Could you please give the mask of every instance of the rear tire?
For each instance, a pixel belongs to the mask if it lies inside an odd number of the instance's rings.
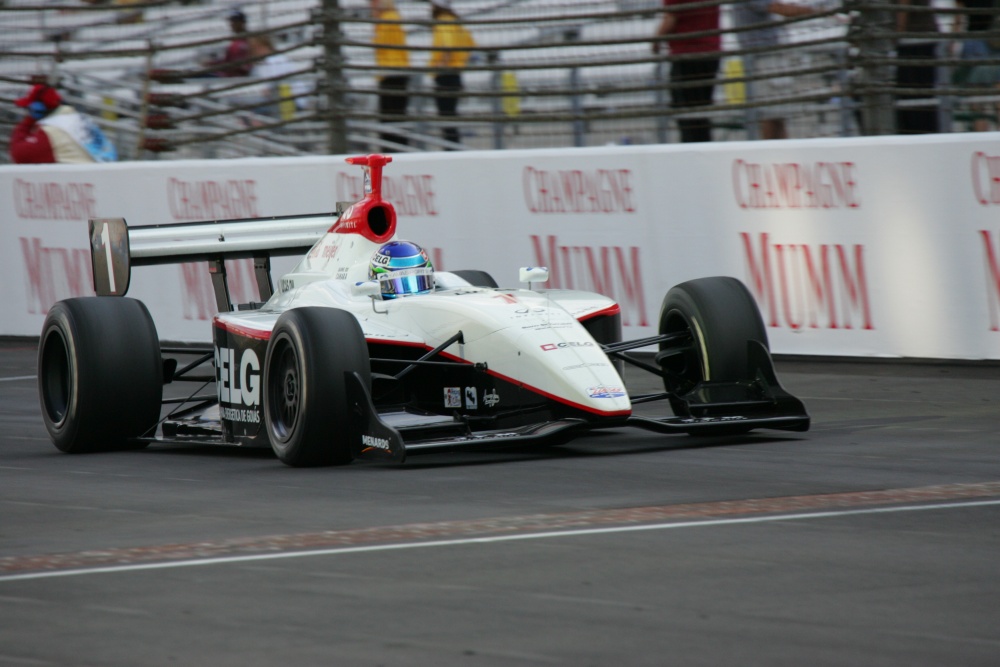
[[[339,309],[306,307],[289,310],[280,317],[272,333],[266,354],[264,384],[265,389],[264,408],[267,431],[273,450],[280,460],[290,466],[303,467],[347,464],[352,460],[351,444],[348,438],[350,418],[345,372],[357,372],[368,387],[371,383],[370,364],[366,342],[360,324],[352,314]]]
[[[690,344],[684,345],[661,343],[657,360],[665,371],[664,384],[667,391],[680,395],[686,394],[703,381],[733,382],[745,379],[748,371],[748,340],[756,340],[768,348],[767,333],[755,301],[743,283],[732,277],[709,277],[683,282],[668,291],[661,309],[659,328],[660,334],[685,333],[690,334]]]
[[[38,360],[38,385],[42,416],[53,443],[62,452],[77,453],[144,447],[147,443],[131,440],[145,435],[154,436],[160,414],[163,388],[163,368],[156,328],[148,311],[139,300],[117,297],[83,297],[59,301],[48,311],[40,338]]]

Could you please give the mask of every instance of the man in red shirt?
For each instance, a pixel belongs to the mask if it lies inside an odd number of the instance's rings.
[[[719,31],[719,5],[687,8],[683,5],[702,0],[662,0],[666,10],[658,27],[652,46],[654,53],[659,53],[665,43],[672,57],[670,75],[672,107],[677,108],[710,106],[713,102],[714,87],[721,57],[721,39],[719,33],[689,37],[690,33]],[[711,142],[711,120],[707,117],[685,117],[677,120],[682,142]],[[704,82],[700,85],[689,86],[693,82]]]
[[[250,76],[253,66],[253,62],[240,62],[250,57],[250,46],[246,33],[247,21],[246,16],[240,9],[234,9],[228,16],[230,27],[234,37],[229,44],[222,59],[205,63],[206,68],[215,66],[219,68],[207,76],[234,77],[243,77]]]

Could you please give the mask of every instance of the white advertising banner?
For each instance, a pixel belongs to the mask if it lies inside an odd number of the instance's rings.
[[[397,206],[399,235],[428,247],[438,269],[483,269],[505,286],[515,286],[519,266],[542,265],[551,268],[550,286],[594,290],[619,300],[627,338],[655,334],[662,295],[675,283],[707,275],[732,275],[744,281],[757,299],[775,352],[792,354],[1000,360],[1000,133],[899,137],[399,155],[386,169],[384,195]],[[361,197],[362,173],[339,157],[324,157],[107,164],[0,166],[0,227],[5,306],[0,335],[37,336],[48,308],[58,299],[93,294],[86,221],[89,217],[123,217],[133,225],[330,212],[338,201],[353,201]],[[208,342],[215,301],[205,264],[136,268],[129,295],[143,300],[154,314],[161,339]],[[230,281],[236,302],[257,300],[250,261],[229,263]],[[275,262],[275,279],[292,261]]]

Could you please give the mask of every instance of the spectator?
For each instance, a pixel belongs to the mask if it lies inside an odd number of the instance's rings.
[[[762,27],[737,33],[740,49],[774,48],[782,42],[783,25],[773,20],[772,15],[788,18],[807,16],[813,14],[815,10],[804,6],[769,0],[744,0],[733,5],[733,20],[735,28],[745,28],[757,24],[767,24]],[[765,51],[743,56],[747,64],[745,68],[748,75],[774,75],[750,82],[748,90],[752,92],[750,101],[756,101],[779,98],[790,93],[787,77],[777,76],[782,70],[788,70],[788,55],[784,52],[769,52]],[[789,137],[781,106],[761,106],[757,111],[761,139],[783,139]]]
[[[957,33],[963,31],[962,25],[964,22],[964,31],[969,33],[968,38],[961,41],[960,57],[966,59],[989,58],[991,53],[988,41],[979,34],[991,29],[994,17],[988,13],[971,12],[966,15],[956,14],[954,18],[953,29]],[[989,10],[997,6],[997,0],[956,0],[956,4],[959,8],[975,10]]]
[[[936,58],[937,43],[933,41],[909,41],[904,36],[897,45],[896,53],[900,62],[896,69],[896,87],[907,89],[934,89],[936,85],[936,67],[932,65],[903,65],[904,60],[932,60]],[[897,134],[916,134],[935,133],[939,131],[938,112],[935,105],[925,106],[898,106],[896,110]],[[926,11],[912,11],[907,9],[896,12],[896,28],[899,33],[928,33],[939,31],[933,14]],[[931,0],[898,0],[898,5],[926,8],[930,6]],[[897,100],[904,101],[926,98],[928,95],[917,93],[905,93],[897,95]]]
[[[116,149],[93,121],[69,105],[63,104],[61,96],[54,88],[39,84],[32,87],[27,95],[15,101],[16,105],[26,109],[28,114],[13,130],[10,141],[10,155],[14,163],[87,163],[116,161],[117,157]]]
[[[252,76],[269,79],[281,77],[269,82],[263,96],[271,103],[257,112],[289,120],[296,109],[304,108],[304,99],[300,96],[309,92],[309,85],[304,81],[289,78],[297,71],[295,64],[283,53],[277,53],[269,35],[260,35],[249,39],[249,53],[253,63]],[[294,99],[289,101],[288,96],[289,92]],[[288,86],[283,91],[283,86]]]
[[[437,71],[434,77],[435,90],[438,94],[435,99],[439,115],[443,117],[457,117],[458,96],[463,90],[461,71],[468,63],[471,48],[475,47],[475,42],[468,30],[459,23],[459,19],[451,7],[450,0],[431,0],[432,16],[435,22],[432,32],[432,45],[435,50],[431,53],[429,66]],[[457,127],[452,126],[443,128],[443,138],[448,142],[460,143],[461,138]]]
[[[391,69],[390,73],[381,74],[378,78],[378,107],[380,122],[389,123],[404,120],[409,100],[408,94],[409,76],[401,70],[410,66],[409,53],[402,48],[386,48],[385,47],[406,47],[406,34],[401,23],[376,23],[374,29],[374,33],[372,42],[375,47],[374,58],[377,67]],[[400,21],[401,17],[392,0],[370,0],[373,18],[380,21]],[[381,133],[382,141],[405,145],[409,144],[407,137],[395,133]]]
[[[671,54],[676,56],[697,55],[701,57],[672,61],[670,72],[672,106],[676,108],[711,106],[713,100],[714,88],[720,61],[721,39],[718,34],[691,38],[683,38],[688,33],[719,30],[719,6],[715,5],[693,9],[684,8],[683,5],[701,0],[662,0],[666,8],[656,33],[657,37],[672,35],[678,36],[665,41]],[[712,140],[710,119],[706,117],[677,119],[681,142],[707,142]],[[658,39],[652,45],[653,53],[659,53],[663,42]],[[705,84],[694,87],[678,87],[694,80]]]
[[[217,68],[205,76],[232,77],[245,77],[250,75],[254,64],[249,61],[250,55],[250,44],[246,35],[247,21],[246,16],[240,9],[234,9],[228,14],[228,19],[233,36],[222,58],[204,63],[204,68]]]

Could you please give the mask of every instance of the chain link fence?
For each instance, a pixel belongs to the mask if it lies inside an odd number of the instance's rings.
[[[795,138],[996,130],[1000,93],[1000,3],[991,0],[897,4],[875,0],[800,1],[797,16],[765,15],[764,20],[748,24],[740,3],[705,0],[684,4],[685,11],[718,11],[718,27],[657,37],[664,7],[658,0],[456,0],[453,7],[476,42],[461,73],[462,88],[435,89],[433,21],[427,1],[397,0],[398,18],[377,18],[371,2],[359,0],[246,0],[237,7],[247,18],[241,35],[252,47],[227,75],[218,62],[235,36],[227,18],[237,6],[219,3],[111,0],[43,3],[36,0],[0,0],[0,160],[8,161],[7,140],[22,111],[13,104],[33,81],[57,85],[67,102],[98,119],[125,160],[328,154],[373,151],[504,149],[678,142],[684,119],[706,119],[713,141],[767,138],[767,122],[780,118],[785,136]],[[687,62],[706,58],[718,60],[709,100],[693,107],[673,104],[688,89],[706,84],[670,76]],[[378,25],[401,26],[406,43],[382,48],[407,53],[406,67],[386,67],[376,56],[372,35]],[[717,51],[689,53],[684,42],[718,37]],[[436,103],[443,98],[458,100],[457,116],[441,117]],[[387,93],[403,98],[404,114],[386,112]],[[386,77],[404,82],[387,92]],[[773,41],[746,38],[767,33]]]

